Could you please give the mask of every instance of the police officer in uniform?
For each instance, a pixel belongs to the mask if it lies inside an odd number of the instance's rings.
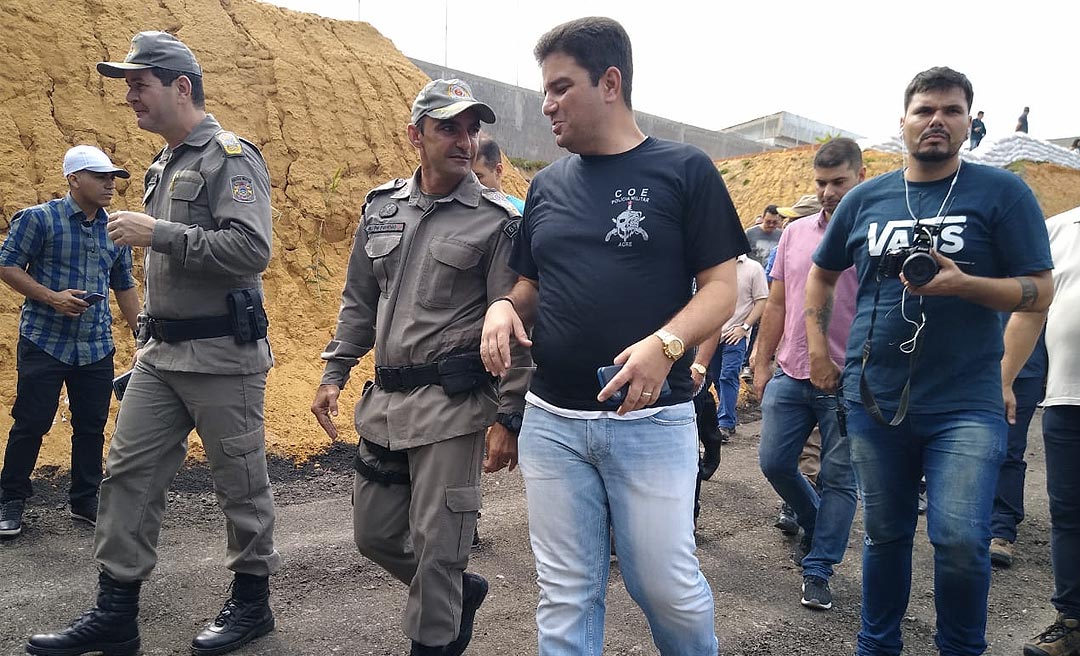
[[[337,398],[357,360],[375,348],[377,378],[365,390],[355,410],[355,425],[361,439],[355,462],[354,537],[359,550],[410,587],[403,623],[415,656],[462,654],[471,639],[474,616],[488,591],[485,579],[465,571],[481,499],[479,478],[487,432],[487,471],[516,466],[517,438],[531,363],[526,350],[517,351],[514,365],[496,388],[479,359],[480,335],[486,308],[511,289],[517,277],[507,265],[512,240],[521,216],[502,194],[480,185],[470,166],[477,150],[481,122],[494,123],[494,111],[474,98],[467,84],[459,80],[437,80],[428,84],[415,99],[407,137],[420,154],[420,167],[409,180],[393,180],[368,194],[353,244],[335,337],[322,355],[326,368],[311,409],[328,435],[336,437]]]
[[[103,76],[127,79],[127,99],[142,129],[161,135],[167,143],[145,174],[144,213],[121,211],[109,216],[108,236],[119,245],[145,247],[145,298],[138,339],[137,363],[121,404],[102,485],[94,555],[100,569],[97,605],[62,632],[30,637],[28,653],[74,655],[100,651],[116,656],[136,654],[140,643],[137,621],[139,589],[156,564],[156,550],[169,484],[184,461],[189,431],[196,428],[207,454],[217,499],[227,519],[227,567],[235,573],[232,593],[218,617],[194,638],[191,647],[195,655],[224,654],[273,629],[274,621],[269,605],[268,577],[280,567],[272,536],[275,513],[266,465],[264,435],[264,399],[266,372],[272,364],[261,297],[261,274],[269,263],[271,248],[270,182],[266,164],[255,146],[226,131],[205,111],[201,69],[191,51],[175,37],[159,31],[136,34],[124,63],[103,62],[96,65]]]

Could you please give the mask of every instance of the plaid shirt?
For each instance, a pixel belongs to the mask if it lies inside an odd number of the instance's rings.
[[[35,281],[52,290],[79,289],[108,295],[108,288],[120,291],[134,287],[131,248],[115,245],[106,234],[107,213],[101,208],[88,225],[84,213],[69,195],[23,210],[13,217],[9,233],[0,250],[0,266],[11,266],[26,270]],[[53,357],[67,364],[80,366],[99,361],[114,350],[111,325],[112,317],[108,300],[92,305],[79,318],[66,317],[46,304],[26,299],[21,312],[20,334]]]

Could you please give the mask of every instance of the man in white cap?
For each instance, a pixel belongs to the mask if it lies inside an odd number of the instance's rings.
[[[355,412],[355,427],[360,436],[353,499],[354,538],[359,551],[410,587],[402,625],[411,642],[411,656],[460,656],[471,640],[475,615],[489,588],[483,577],[466,571],[481,498],[480,469],[487,435],[487,472],[517,465],[517,443],[531,363],[524,348],[515,352],[515,363],[496,388],[478,356],[486,307],[505,298],[517,278],[508,266],[511,244],[520,222],[519,213],[501,192],[481,186],[471,167],[477,149],[481,122],[494,123],[495,113],[460,80],[434,80],[415,98],[407,137],[419,154],[420,166],[410,179],[394,179],[368,193],[353,244],[336,332],[321,356],[327,363],[311,409],[328,435],[336,439],[337,396],[360,358],[375,349],[375,382],[365,388]]]
[[[198,431],[213,476],[215,493],[227,523],[226,565],[234,574],[230,595],[219,614],[190,643],[194,656],[225,654],[275,628],[269,601],[269,577],[281,564],[273,540],[275,512],[265,456],[264,405],[266,373],[272,364],[260,281],[271,255],[270,181],[265,161],[254,145],[225,130],[206,110],[201,68],[189,48],[169,33],[151,31],[136,34],[124,62],[98,62],[100,74],[127,81],[126,99],[142,129],[160,135],[166,142],[145,175],[144,212],[122,211],[109,216],[108,236],[115,244],[145,248],[145,300],[137,342],[137,359],[117,420],[106,463],[93,556],[100,569],[97,605],[61,632],[31,636],[26,650],[33,655],[78,654],[100,651],[117,656],[137,653],[140,643],[137,615],[141,585],[157,564],[157,546],[170,483],[184,461],[191,429]]]
[[[70,516],[92,525],[96,523],[105,426],[110,403],[114,348],[108,290],[113,288],[121,311],[132,330],[137,324],[139,301],[132,273],[131,248],[113,243],[106,235],[107,208],[115,192],[115,178],[129,178],[128,172],[113,165],[106,153],[92,146],[79,144],[66,153],[62,169],[69,188],[66,196],[17,212],[0,252],[0,278],[26,299],[21,312],[17,358],[17,394],[11,411],[14,420],[8,439],[0,481],[0,537],[13,537],[22,533],[25,502],[32,494],[31,477],[45,433],[50,430],[58,407],[61,385],[67,386],[72,422]]]

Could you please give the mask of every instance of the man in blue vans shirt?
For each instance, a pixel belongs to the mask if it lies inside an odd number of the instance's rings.
[[[925,473],[929,502],[927,526],[935,561],[936,646],[942,654],[962,656],[983,654],[991,569],[989,555],[991,509],[1007,432],[1001,380],[1003,329],[999,312],[1041,312],[1053,297],[1049,243],[1041,211],[1031,190],[1014,174],[998,168],[960,162],[959,152],[968,135],[973,89],[966,75],[941,66],[919,73],[906,88],[901,126],[908,167],[872,179],[850,190],[837,208],[816,253],[807,286],[805,307],[812,383],[821,390],[835,390],[842,374],[829,357],[826,339],[836,281],[843,270],[855,265],[859,286],[843,376],[851,456],[863,497],[864,525],[862,622],[856,649],[857,656],[898,655],[902,651],[901,627],[911,588],[911,557],[920,477]]]
[[[26,298],[21,312],[17,358],[17,392],[11,412],[14,421],[9,434],[0,481],[0,537],[13,537],[22,533],[24,504],[32,493],[31,475],[45,434],[50,430],[57,410],[62,384],[67,386],[72,426],[70,509],[72,517],[92,525],[96,523],[105,426],[110,404],[114,349],[110,306],[106,297],[112,288],[128,326],[137,327],[139,300],[132,273],[131,247],[115,245],[106,235],[107,208],[115,192],[115,178],[129,178],[129,172],[114,166],[106,154],[94,146],[81,145],[68,149],[62,167],[69,188],[66,196],[17,212],[0,252],[0,279]],[[91,292],[96,299],[83,300]]]
[[[695,346],[716,333],[732,313],[736,294],[735,258],[750,249],[727,191],[709,156],[690,146],[645,136],[636,124],[631,106],[632,60],[629,36],[617,22],[606,18],[582,18],[556,27],[543,36],[533,51],[543,71],[544,108],[557,144],[572,153],[539,172],[531,186],[510,264],[522,276],[506,299],[490,305],[480,353],[491,373],[500,374],[511,365],[509,342],[530,343],[524,325],[534,323],[533,354],[536,365],[519,442],[520,464],[526,484],[531,539],[540,589],[537,617],[539,654],[598,654],[603,652],[605,597],[609,563],[609,527],[613,529],[626,590],[644,611],[656,646],[665,656],[716,656],[713,597],[695,555],[693,507],[698,457],[691,365]],[[624,367],[601,389],[596,370],[614,364]],[[608,403],[614,392],[627,388],[621,404]]]

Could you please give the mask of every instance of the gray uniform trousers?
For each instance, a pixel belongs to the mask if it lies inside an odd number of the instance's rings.
[[[409,585],[409,596],[402,622],[403,631],[413,640],[429,646],[444,646],[456,639],[460,626],[462,591],[462,573],[467,566],[472,539],[481,503],[480,474],[486,430],[406,450],[408,462],[379,462],[363,440],[360,445],[360,457],[369,465],[382,471],[409,472],[410,485],[373,482],[359,474],[355,477],[353,506],[354,538],[361,553],[383,567],[396,578]]]
[[[266,374],[228,375],[166,371],[138,362],[122,401],[107,459],[95,537],[95,559],[104,571],[118,581],[146,580],[156,564],[158,539],[166,505],[168,487],[185,460],[189,432],[195,427],[206,450],[218,503],[227,518],[226,566],[232,571],[264,577],[275,572],[280,567],[280,557],[273,544],[274,506],[265,457],[264,406]]]

